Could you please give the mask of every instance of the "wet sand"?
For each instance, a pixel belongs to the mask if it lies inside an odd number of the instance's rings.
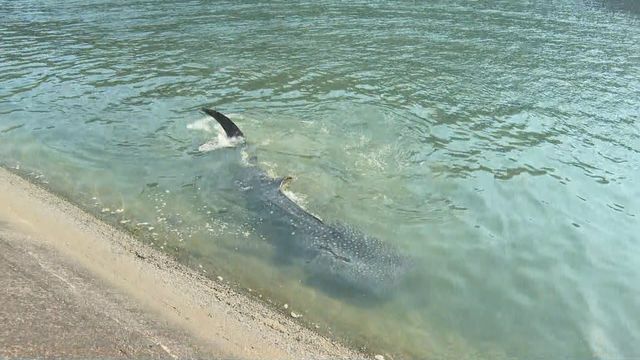
[[[223,281],[210,280],[83,211],[64,200],[0,167],[0,313],[0,357],[129,358],[154,358],[323,359],[357,359],[365,356],[310,330],[266,304],[236,291]]]

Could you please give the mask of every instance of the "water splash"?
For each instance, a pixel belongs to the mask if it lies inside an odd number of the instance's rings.
[[[187,125],[187,129],[201,131],[208,133],[215,133],[216,137],[209,140],[205,143],[199,146],[198,149],[201,152],[207,152],[222,148],[234,147],[244,143],[244,138],[236,137],[228,138],[222,127],[211,119],[210,117],[206,117],[197,120]]]

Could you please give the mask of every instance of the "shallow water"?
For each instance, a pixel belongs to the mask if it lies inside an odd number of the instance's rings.
[[[304,315],[302,319],[357,346],[401,358],[631,358],[640,356],[640,238],[640,11],[632,0],[478,1],[385,2],[223,3],[156,1],[0,1],[0,163],[22,170],[88,209],[210,275],[220,275],[261,296]],[[197,111],[206,105],[230,114],[247,136],[246,157],[256,156],[260,167],[274,176],[294,175],[290,195],[327,221],[349,223],[410,257],[410,266],[388,298],[345,297],[307,281],[303,267],[283,261],[250,223],[242,193],[234,190],[234,173],[243,161],[238,147],[224,147],[218,128]]]

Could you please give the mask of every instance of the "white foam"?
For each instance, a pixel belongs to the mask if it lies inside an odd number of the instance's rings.
[[[290,190],[286,186],[279,188],[283,195],[284,195],[301,208],[305,211],[319,220],[324,221],[320,217],[310,211],[307,207],[308,201],[307,203],[307,198],[305,195],[296,193]]]
[[[299,194],[293,192],[285,187],[281,188],[281,192],[288,198],[306,211],[309,211],[306,209],[307,201],[306,196]]]
[[[230,147],[234,147],[244,142],[244,138],[240,137],[233,137],[229,138],[224,131],[223,128],[209,117],[205,117],[197,120],[187,125],[187,128],[191,130],[197,130],[209,133],[215,133],[216,137],[199,146],[198,150],[202,152],[207,152],[222,148]]]
[[[209,117],[204,117],[202,118],[197,120],[187,125],[187,129],[194,130],[199,130],[204,131],[210,133],[213,131],[211,118]]]
[[[246,166],[251,166],[249,159],[249,155],[247,151],[243,150],[241,152],[241,160],[243,165]]]
[[[603,329],[599,327],[595,324],[591,324],[590,328],[588,330],[588,341],[591,348],[593,354],[596,358],[609,359],[619,358],[623,358],[622,354],[618,352],[614,344],[610,338]]]
[[[198,150],[202,152],[207,152],[222,148],[230,147],[234,147],[239,144],[243,143],[243,138],[234,137],[229,139],[224,133],[216,138],[210,140],[203,144],[199,146]]]
[[[268,176],[272,178],[276,178],[278,177],[276,169],[276,167],[273,163],[262,161],[260,164],[261,168],[266,172]]]

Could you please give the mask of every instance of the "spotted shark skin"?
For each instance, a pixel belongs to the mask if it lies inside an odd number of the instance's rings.
[[[406,258],[388,244],[347,225],[338,223],[327,223],[317,216],[309,212],[285,195],[283,191],[292,178],[274,179],[256,165],[254,160],[254,164],[244,167],[237,181],[238,188],[244,195],[248,209],[257,230],[271,243],[276,247],[279,262],[301,264],[307,273],[307,282],[332,295],[347,297],[361,297],[386,298],[398,284],[407,267]],[[243,133],[228,117],[217,111],[209,109],[202,110],[219,122],[228,137],[244,137]]]

